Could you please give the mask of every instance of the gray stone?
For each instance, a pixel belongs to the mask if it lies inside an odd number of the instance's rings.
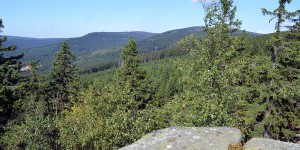
[[[172,127],[153,132],[145,136],[131,145],[122,148],[119,150],[169,150],[167,149],[174,150],[183,150],[181,149],[190,150],[227,150],[230,143],[231,144],[235,144],[241,142],[241,133],[239,129],[228,127]]]
[[[298,144],[291,143],[279,141],[277,140],[261,138],[253,138],[244,145],[244,149],[247,150],[300,150],[300,145]]]

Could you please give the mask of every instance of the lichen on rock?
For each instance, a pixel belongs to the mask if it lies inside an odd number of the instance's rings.
[[[279,141],[277,140],[262,138],[254,138],[250,140],[244,145],[244,149],[247,150],[300,150],[300,144],[296,144],[292,143]]]
[[[183,149],[190,150],[198,149],[205,150],[212,150],[210,149],[219,150],[227,150],[230,144],[238,144],[241,140],[241,133],[239,129],[228,127],[171,127],[165,129],[159,130],[148,134],[136,142],[132,144],[122,148],[119,150],[137,150],[135,149],[144,150],[167,150],[165,149],[179,150]]]

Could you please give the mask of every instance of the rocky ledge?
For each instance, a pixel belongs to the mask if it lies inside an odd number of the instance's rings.
[[[257,138],[253,138],[244,145],[244,149],[247,150],[300,150],[300,144],[296,144],[292,143],[284,142],[271,139]]]
[[[206,150],[227,150],[229,145],[239,143],[241,140],[241,133],[239,129],[228,127],[205,127],[201,128],[193,127],[173,127],[165,129],[156,131],[146,135],[141,139],[134,143],[128,146],[122,148],[119,150],[166,150],[164,149],[179,150],[185,149],[188,150],[197,150],[201,149]]]
[[[227,150],[230,144],[237,144],[241,142],[241,133],[239,129],[228,127],[172,127],[153,132],[148,134],[139,140],[132,144],[122,148],[120,150],[175,150]],[[243,149],[246,150],[300,150],[300,144],[289,143],[285,142],[268,139],[260,138],[253,138],[244,145]]]

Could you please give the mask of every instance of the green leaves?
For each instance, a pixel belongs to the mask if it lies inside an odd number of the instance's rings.
[[[188,124],[191,126],[212,126],[233,125],[237,125],[241,122],[238,118],[239,110],[244,106],[239,97],[238,82],[237,78],[239,73],[237,67],[239,64],[239,54],[245,49],[246,45],[245,39],[246,35],[232,36],[233,32],[238,30],[241,23],[239,20],[235,20],[235,14],[236,8],[232,6],[233,1],[229,0],[224,0],[219,3],[214,2],[210,5],[204,5],[204,9],[206,13],[205,20],[205,29],[206,37],[199,37],[192,35],[179,43],[181,46],[190,51],[190,55],[188,59],[184,59],[179,63],[183,75],[182,79],[183,87],[183,92],[175,98],[174,102],[169,105],[173,106],[184,106],[180,109],[175,107],[174,110],[178,111],[178,117],[171,119],[177,125],[183,125]]]

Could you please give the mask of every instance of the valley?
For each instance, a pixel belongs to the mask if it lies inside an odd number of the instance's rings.
[[[184,54],[180,48],[178,50],[178,42],[191,34],[204,35],[203,27],[189,27],[187,28],[172,30],[161,33],[152,33],[140,31],[132,32],[98,32],[90,33],[81,37],[64,39],[62,38],[44,39],[30,38],[26,37],[8,36],[9,42],[4,43],[7,45],[17,44],[17,50],[10,53],[11,55],[24,53],[23,60],[26,62],[35,61],[39,62],[38,74],[46,74],[50,70],[55,54],[60,48],[60,43],[65,40],[70,46],[71,51],[76,54],[76,63],[78,64],[80,73],[91,73],[111,68],[117,67],[120,61],[119,56],[125,43],[132,37],[137,41],[138,49],[145,57],[144,62],[160,59],[161,55],[172,56],[178,56]],[[249,37],[261,35],[259,33],[247,32]],[[241,30],[236,34],[242,34]]]

